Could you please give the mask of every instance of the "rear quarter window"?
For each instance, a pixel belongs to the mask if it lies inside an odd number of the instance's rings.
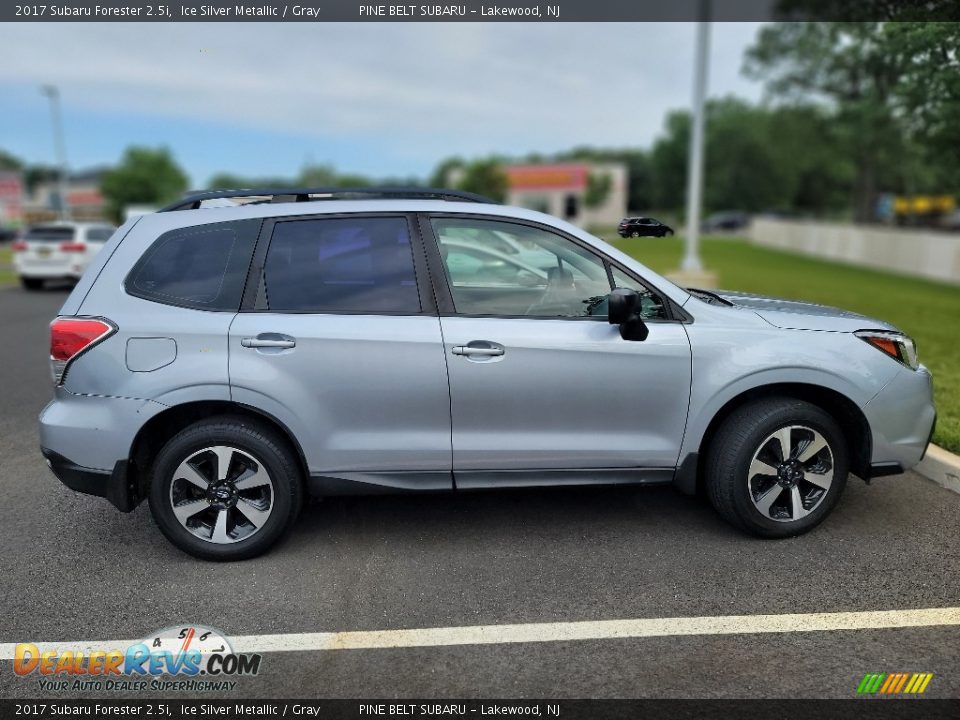
[[[160,303],[213,311],[238,311],[253,250],[260,229],[261,219],[201,225],[169,231],[155,240],[132,269],[125,282],[126,291],[133,296]]]

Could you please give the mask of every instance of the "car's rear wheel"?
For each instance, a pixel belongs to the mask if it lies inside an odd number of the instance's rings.
[[[640,236],[640,232],[635,230],[630,232],[630,237],[635,238],[641,237]]]
[[[299,464],[284,439],[270,428],[241,416],[225,416],[195,423],[177,434],[164,446],[155,459],[149,497],[151,512],[164,535],[180,549],[199,558],[224,561],[246,559],[263,553],[290,530],[302,504],[303,488]]]
[[[28,290],[38,290],[44,288],[44,280],[41,278],[33,278],[21,277],[20,280],[23,287]]]
[[[807,402],[786,398],[771,398],[751,403],[736,410],[726,419],[713,439],[707,455],[706,486],[708,497],[719,513],[731,523],[751,533],[766,537],[788,537],[803,533],[820,523],[833,509],[845,485],[848,473],[848,452],[842,431],[834,419],[822,409]]]

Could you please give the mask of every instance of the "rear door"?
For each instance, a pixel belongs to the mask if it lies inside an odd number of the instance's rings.
[[[444,353],[438,315],[427,278],[425,258],[411,218],[401,214],[347,214],[271,220],[264,224],[243,306],[230,330],[230,380],[233,400],[266,410],[290,428],[300,440],[311,475],[321,482],[350,481],[416,489],[451,489],[450,409]]]
[[[449,373],[453,436],[453,466],[457,487],[562,483],[669,481],[676,465],[686,420],[691,378],[690,344],[683,324],[666,301],[636,278],[573,239],[545,226],[502,219],[461,216],[434,216],[423,221],[434,232],[437,252],[432,251],[442,312],[441,319]],[[639,291],[650,336],[642,343],[622,340],[618,328],[607,323],[607,296],[614,285]],[[498,252],[484,240],[491,232],[508,234],[552,262],[521,262]]]

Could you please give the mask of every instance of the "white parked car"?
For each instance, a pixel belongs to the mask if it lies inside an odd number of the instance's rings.
[[[14,268],[24,287],[31,290],[40,289],[46,280],[79,280],[89,263],[109,240],[116,228],[104,223],[70,222],[58,222],[30,227],[14,245]]]

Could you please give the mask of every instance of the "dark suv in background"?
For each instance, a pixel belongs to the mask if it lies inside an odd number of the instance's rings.
[[[631,237],[661,237],[674,235],[674,229],[653,218],[645,217],[631,217],[622,219],[618,227],[618,233],[622,238]]]

